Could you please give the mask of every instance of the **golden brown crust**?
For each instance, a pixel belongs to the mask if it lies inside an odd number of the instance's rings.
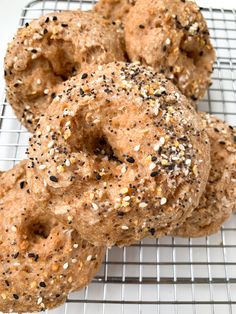
[[[198,116],[185,97],[181,95],[175,86],[161,75],[137,64],[127,64],[118,62],[93,68],[89,71],[76,77],[65,83],[61,94],[54,99],[45,116],[41,118],[35,134],[30,140],[29,155],[30,159],[28,173],[29,183],[36,198],[46,203],[51,212],[64,222],[69,223],[78,230],[82,237],[95,244],[118,245],[130,244],[147,236],[160,236],[167,233],[186,218],[197,205],[208,178],[209,160],[209,150],[208,139]]]
[[[186,96],[195,100],[203,97],[210,83],[210,76],[215,58],[215,53],[209,38],[209,33],[206,22],[195,2],[191,1],[171,0],[138,0],[125,19],[125,37],[126,47],[129,58],[133,61],[139,61],[146,65],[151,65],[157,70],[162,72],[173,81]]]
[[[5,60],[5,77],[7,85],[7,97],[18,117],[27,128],[32,132],[38,120],[38,116],[45,111],[57,92],[58,85],[70,77],[81,71],[87,64],[99,64],[106,63],[117,60],[124,60],[123,46],[116,33],[116,28],[100,16],[94,12],[85,12],[79,11],[67,11],[54,13],[41,17],[22,28],[18,30],[15,39],[9,44]]]
[[[104,252],[103,248],[93,246],[80,238],[77,233],[68,226],[66,227],[39,208],[38,203],[33,200],[27,185],[25,171],[26,160],[25,160],[11,170],[0,175],[1,182],[0,187],[0,300],[0,312],[31,312],[45,310],[59,305],[65,301],[69,292],[82,288],[90,281],[97,271],[101,263]]]
[[[221,120],[209,115],[210,114],[201,113],[200,115],[204,122],[206,130],[210,140],[211,148],[211,170],[205,192],[200,200],[199,206],[186,221],[182,226],[174,231],[174,235],[188,237],[198,237],[210,235],[218,231],[222,225],[231,215],[236,206],[236,130],[231,127]]]

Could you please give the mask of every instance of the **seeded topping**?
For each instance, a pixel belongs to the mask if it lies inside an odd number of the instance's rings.
[[[50,176],[49,180],[50,178],[50,181],[54,182],[58,182],[58,178],[54,176]]]
[[[124,60],[124,53],[121,41],[119,37],[116,33],[116,28],[111,27],[101,16],[92,11],[88,12],[77,10],[74,15],[69,11],[59,12],[35,19],[31,23],[26,23],[24,28],[20,28],[12,42],[9,44],[5,61],[5,70],[4,74],[6,81],[8,98],[19,120],[33,133],[41,114],[44,114],[53,99],[57,98],[57,93],[61,82],[75,75],[90,64],[108,63],[114,60]],[[89,46],[84,51],[82,43],[89,43]],[[83,79],[86,80],[86,73],[82,73]],[[50,40],[50,53],[47,47]],[[58,66],[49,66],[56,62]],[[81,93],[84,93],[83,88],[81,88]]]
[[[86,79],[88,76],[88,74],[87,73],[83,73],[81,77],[82,79]]]
[[[127,160],[128,163],[134,163],[135,161],[133,157],[128,157]]]
[[[40,282],[39,285],[41,288],[46,288],[46,286],[45,282]]]
[[[206,188],[200,200],[199,205],[189,218],[178,228],[174,231],[173,235],[177,235],[187,237],[200,237],[209,235],[218,232],[223,224],[232,214],[235,207],[236,189],[236,174],[235,170],[236,152],[236,146],[234,142],[234,137],[236,133],[236,129],[233,128],[227,125],[227,123],[215,117],[205,113],[198,113],[201,117],[209,138],[211,146],[211,169]],[[187,158],[186,163],[189,163]]]
[[[20,297],[16,294],[13,294],[13,298],[16,300],[20,299],[18,298]]]
[[[209,144],[200,120],[187,101],[165,77],[148,68],[143,67],[138,64],[116,63],[100,66],[72,79],[64,84],[61,91],[54,100],[47,114],[41,120],[35,136],[30,139],[29,152],[29,170],[33,178],[38,177],[37,184],[50,195],[48,209],[63,218],[65,223],[77,228],[80,220],[80,230],[85,238],[92,242],[110,246],[115,243],[124,244],[118,237],[126,231],[127,237],[125,241],[132,244],[132,234],[137,233],[138,238],[149,235],[152,228],[156,229],[155,234],[159,234],[162,227],[167,229],[178,221],[179,212],[184,212],[179,217],[184,218],[197,202],[205,183],[209,169]],[[63,198],[57,199],[54,194],[59,188],[63,188]],[[112,220],[113,215],[118,218],[118,223]],[[111,234],[110,225],[116,226]],[[53,187],[50,181],[57,182]],[[73,198],[73,206],[69,200]]]
[[[84,287],[95,273],[100,265],[104,253],[104,249],[100,247],[95,247],[80,238],[80,236],[70,227],[66,227],[47,213],[43,212],[28,191],[28,183],[26,179],[26,168],[27,161],[25,160],[15,166],[12,170],[0,174],[1,178],[0,191],[1,196],[0,227],[1,240],[0,243],[1,261],[0,266],[1,277],[0,298],[0,311],[7,312],[12,308],[12,312],[39,312],[61,304],[66,301],[66,297],[72,290]],[[91,259],[87,258],[91,255]]]
[[[25,185],[25,183],[26,182],[22,181],[20,183],[20,188],[23,189]]]
[[[206,22],[202,14],[195,1],[187,1],[171,0],[173,1],[153,0],[152,2],[145,0],[139,0],[129,13],[124,28],[126,49],[128,56],[131,61],[140,60],[145,65],[151,66],[158,72],[162,73],[176,85],[183,94],[195,101],[203,97],[211,82],[210,76],[213,70],[213,66],[215,59],[215,53],[209,37],[209,33]],[[158,108],[153,107],[153,111],[158,113]]]

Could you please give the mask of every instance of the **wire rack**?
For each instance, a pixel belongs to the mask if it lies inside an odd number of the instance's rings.
[[[58,314],[72,314],[76,313],[91,314],[125,314],[140,314],[165,313],[169,314],[210,313],[236,314],[236,215],[224,225],[219,233],[213,236],[199,239],[185,239],[166,237],[156,240],[146,239],[140,243],[127,248],[107,250],[104,262],[99,273],[90,285],[83,290],[70,295],[65,305],[51,312]],[[202,8],[203,13],[207,20],[213,43],[217,51],[218,56],[213,77],[213,84],[207,94],[206,98],[199,104],[199,108],[222,118],[232,125],[236,126],[236,14],[234,10]],[[29,134],[20,124],[15,117],[3,94],[0,105],[0,169],[5,170],[10,168],[17,162],[25,157],[25,151]],[[38,0],[28,4],[23,10],[20,19],[20,25],[49,12],[56,10],[74,9],[79,8],[86,10],[90,9],[95,1],[72,1],[68,0],[42,1]]]

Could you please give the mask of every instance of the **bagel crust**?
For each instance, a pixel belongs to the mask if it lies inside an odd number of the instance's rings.
[[[194,1],[168,0],[138,0],[135,5],[130,10],[125,19],[125,39],[127,52],[131,61],[139,61],[143,64],[152,66],[174,82],[183,94],[194,101],[203,97],[211,82],[210,77],[215,59],[215,51],[211,44],[209,37],[209,33],[206,22],[198,7]]]
[[[41,118],[37,129],[29,144],[29,168],[27,172],[30,186],[36,199],[44,202],[49,210],[59,219],[77,229],[83,238],[96,245],[128,245],[147,236],[157,237],[168,233],[186,218],[198,204],[200,197],[204,190],[208,175],[210,153],[208,139],[200,119],[187,100],[172,83],[151,69],[135,64],[121,63],[117,62],[91,69],[65,83],[61,93],[56,97],[45,115]]]
[[[0,266],[0,311],[5,313],[14,312],[38,312],[55,307],[65,302],[67,296],[69,292],[77,290],[85,286],[97,272],[104,254],[104,248],[96,247],[81,239],[77,232],[72,230],[70,226],[65,226],[41,210],[38,205],[32,198],[26,181],[25,170],[26,161],[25,160],[11,170],[0,174]]]
[[[102,64],[117,60],[124,61],[123,45],[117,35],[116,28],[100,16],[94,12],[85,12],[79,11],[67,11],[54,13],[41,17],[19,29],[13,41],[9,44],[5,59],[5,78],[7,86],[7,97],[17,116],[28,130],[33,131],[38,120],[38,116],[45,111],[57,93],[58,87],[61,83],[82,70],[89,64]]]
[[[97,4],[95,5],[94,10],[103,16],[104,18],[109,19],[115,22],[117,21],[119,22],[124,21],[131,8],[135,5],[136,1],[137,0],[99,0]]]
[[[231,216],[232,212],[236,207],[236,130],[222,121],[208,114],[202,113],[200,115],[203,120],[206,130],[210,140],[211,150],[211,169],[205,193],[203,195],[200,200],[199,206],[195,209],[190,217],[185,221],[183,225],[174,231],[173,235],[185,237],[197,237],[206,236],[218,232],[223,223]]]

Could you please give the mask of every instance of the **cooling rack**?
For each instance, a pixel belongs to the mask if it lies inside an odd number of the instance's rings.
[[[48,313],[63,314],[127,314],[163,314],[181,314],[236,313],[236,215],[224,225],[219,233],[210,237],[195,239],[185,239],[166,237],[156,240],[146,239],[140,243],[127,248],[120,249],[116,247],[107,251],[101,270],[91,284],[83,290],[70,295],[65,305]],[[232,125],[236,126],[236,12],[232,10],[202,8],[202,11],[208,22],[212,40],[217,52],[218,59],[214,66],[213,83],[204,100],[199,104],[199,108],[222,118]],[[25,157],[25,151],[29,134],[20,124],[14,115],[3,94],[0,105],[0,170],[6,170]],[[57,10],[74,9],[79,8],[86,10],[91,9],[94,0],[81,1],[59,0],[52,1],[42,0],[30,2],[23,10],[20,19],[20,26],[39,16]]]

